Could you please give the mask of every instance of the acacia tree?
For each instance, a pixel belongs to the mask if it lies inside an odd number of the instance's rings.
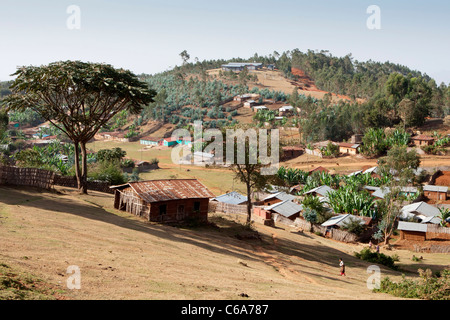
[[[132,72],[122,69],[115,69],[111,65],[76,61],[64,61],[38,67],[33,66],[21,67],[11,76],[17,76],[11,86],[12,93],[2,101],[2,106],[8,110],[20,110],[31,109],[35,111],[45,120],[49,121],[67,135],[75,145],[75,165],[78,188],[82,193],[87,193],[87,158],[86,145],[102,127],[108,123],[114,115],[121,111],[126,110],[133,114],[138,114],[144,106],[152,102],[156,92],[148,87],[147,83],[140,81]],[[80,149],[81,151],[81,169],[80,166]]]

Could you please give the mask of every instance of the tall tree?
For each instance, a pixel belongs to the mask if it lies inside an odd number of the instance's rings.
[[[382,187],[388,190],[383,200],[378,201],[378,205],[383,213],[378,227],[379,231],[376,236],[378,240],[384,240],[384,244],[388,244],[391,236],[392,236],[395,229],[395,223],[400,215],[401,196],[401,188],[414,181],[414,170],[418,168],[420,164],[420,157],[415,150],[407,151],[407,146],[395,146],[387,152],[387,156],[379,161],[379,174],[386,175],[392,175],[394,179],[390,179],[388,185]]]
[[[114,68],[110,65],[77,61],[64,61],[38,67],[32,66],[18,68],[17,72],[12,75],[17,77],[11,85],[12,94],[2,101],[2,106],[9,110],[19,110],[32,109],[67,135],[75,145],[75,167],[79,191],[87,194],[87,158],[86,145],[102,127],[108,123],[114,115],[124,110],[137,115],[144,106],[152,102],[156,92],[148,87],[147,83],[140,81],[134,74],[127,70]],[[80,149],[81,151],[81,169],[80,166]]]

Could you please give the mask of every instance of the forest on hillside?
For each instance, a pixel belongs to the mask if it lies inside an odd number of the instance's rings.
[[[154,102],[145,107],[138,117],[134,117],[133,130],[150,120],[173,124],[177,127],[186,127],[195,120],[202,120],[205,127],[219,127],[236,125],[239,111],[224,107],[224,103],[240,93],[259,93],[261,100],[269,99],[288,103],[299,109],[282,124],[298,127],[305,143],[326,140],[342,141],[348,139],[353,133],[364,133],[372,128],[382,128],[400,126],[404,129],[421,126],[428,117],[442,118],[450,114],[450,87],[444,83],[437,85],[434,79],[425,74],[401,65],[389,62],[357,61],[349,54],[343,57],[335,57],[327,51],[312,51],[302,52],[297,49],[280,53],[275,52],[266,56],[255,54],[251,57],[200,61],[196,58],[192,59],[186,51],[181,52],[182,65],[161,73],[151,75],[143,74],[138,76],[158,92]],[[321,100],[311,98],[300,94],[295,90],[290,94],[253,86],[255,76],[248,72],[242,72],[233,76],[237,80],[231,84],[220,77],[211,77],[207,71],[218,68],[223,64],[238,61],[262,62],[265,66],[274,63],[286,78],[295,79],[292,68],[300,69],[315,82],[316,86],[321,90],[351,96],[351,101],[332,102],[328,94]],[[34,124],[40,119],[31,112],[16,112],[9,115],[11,121]],[[126,124],[129,115],[121,112],[102,130],[114,130]],[[273,112],[267,112],[262,116],[255,117],[255,126],[270,122],[275,125]],[[2,82],[0,86],[0,95],[4,96],[10,93],[9,82]],[[357,102],[356,98],[364,99],[363,103]],[[140,134],[138,129],[131,134]],[[224,77],[232,77],[224,72]]]

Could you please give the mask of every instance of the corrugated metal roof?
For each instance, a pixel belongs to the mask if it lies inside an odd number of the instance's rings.
[[[397,229],[400,230],[406,231],[410,231],[427,232],[427,225],[425,224],[411,222],[399,221]]]
[[[352,215],[353,214],[341,214],[331,218],[322,224],[322,226],[327,226],[325,227],[337,225],[341,227],[343,226],[352,220],[356,220],[360,222],[361,225],[369,224],[371,220],[370,218]]]
[[[402,213],[410,213],[427,216],[428,217],[432,217],[440,215],[440,212],[438,208],[428,204],[427,203],[422,201],[422,202],[413,203],[409,205],[403,207],[401,210]]]
[[[235,191],[228,193],[217,197],[210,200],[215,200],[221,202],[231,204],[240,204],[247,201],[247,196],[242,195],[239,193]]]
[[[446,186],[441,186],[429,185],[425,185],[423,188],[424,191],[439,192],[447,193],[446,192],[448,191],[448,187]]]
[[[304,194],[306,194],[317,193],[324,197],[328,195],[328,193],[333,193],[334,191],[333,189],[328,186],[324,185],[325,186],[320,186],[310,190]]]
[[[195,179],[175,179],[171,180],[154,180],[134,182],[130,182],[126,184],[118,186],[112,186],[111,189],[122,189],[130,186],[137,194],[140,197],[145,201],[149,203],[163,201],[175,200],[193,198],[211,198],[216,197],[201,183]]]
[[[270,195],[262,200],[267,200],[271,199],[276,198],[282,201],[286,201],[287,200],[291,201],[297,198],[293,195],[288,194],[284,192],[277,192],[277,193]]]
[[[265,207],[264,210],[270,211],[274,211],[288,218],[302,211],[303,210],[303,206],[288,200],[281,202],[268,207]]]

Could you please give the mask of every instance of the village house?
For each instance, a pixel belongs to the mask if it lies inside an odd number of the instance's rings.
[[[280,215],[285,218],[289,219],[293,221],[297,218],[300,217],[300,214],[303,210],[303,205],[300,205],[289,200],[285,200],[283,201],[278,203],[272,204],[274,205],[264,207],[263,210],[267,212],[271,215],[272,219],[277,220],[275,215]]]
[[[177,139],[178,138],[167,137],[169,138],[163,138],[162,141],[162,145],[168,147],[172,147],[178,144]]]
[[[328,228],[338,228],[338,229],[347,224],[353,220],[357,220],[360,224],[364,226],[364,225],[368,226],[372,223],[372,219],[369,217],[358,216],[350,214],[340,214],[335,216],[334,216],[329,219],[323,223],[321,225]]]
[[[447,200],[448,187],[446,186],[424,185],[423,190],[424,196],[431,200],[435,200],[439,201],[439,200],[443,201]]]
[[[263,110],[268,110],[268,109],[267,107],[262,105],[263,106],[257,106],[253,107],[253,111],[256,112]]]
[[[289,106],[284,106],[279,108],[279,115],[281,116],[285,115],[290,114],[294,111],[294,108],[292,106],[288,105]]]
[[[433,144],[435,139],[433,137],[420,134],[422,135],[419,135],[411,137],[411,140],[417,147],[428,146]]]
[[[246,67],[247,69],[248,70],[258,70],[262,68],[264,64],[260,63],[247,63],[249,62],[241,63],[232,62],[221,66],[223,67],[222,68],[222,70],[225,71],[232,71],[236,72],[243,71]]]
[[[405,206],[401,208],[400,212],[401,212],[399,218],[403,220],[414,220],[418,221],[422,223],[428,223],[439,224],[441,220],[440,220],[439,216],[441,211],[436,207],[426,203],[422,201],[421,202],[413,203]]]
[[[95,135],[95,139],[99,140],[114,141],[125,142],[129,142],[134,139],[131,139],[126,137],[126,133],[124,132],[117,131],[113,132],[100,132]]]
[[[304,195],[309,195],[326,198],[327,197],[329,193],[333,193],[334,191],[333,189],[326,185],[324,185],[312,189],[304,193]]]
[[[235,205],[243,205],[247,203],[247,196],[245,196],[235,191],[233,191],[226,194],[221,195],[211,199],[211,201],[223,202],[223,203]]]
[[[125,211],[154,222],[181,222],[192,218],[207,221],[209,199],[215,196],[201,183],[195,179],[175,179],[173,180],[156,180],[133,182],[117,186],[110,187],[115,193],[114,208]]]
[[[297,198],[293,195],[288,194],[282,191],[270,195],[266,197],[262,200],[263,204],[261,205],[267,207],[272,205],[276,203],[282,202],[287,200],[291,201],[296,199]]]
[[[255,106],[257,104],[255,100],[247,100],[249,101],[245,101],[244,104],[244,108],[251,108]]]
[[[397,228],[400,232],[400,239],[402,240],[425,241],[426,239],[426,235],[428,227],[427,224],[416,223],[412,222],[400,221],[399,220]]]
[[[339,152],[343,154],[353,155],[357,155],[359,152],[359,150],[360,144],[347,143],[341,142],[343,143],[339,143]]]
[[[140,144],[145,145],[153,146],[157,146],[161,144],[162,140],[161,138],[149,137],[144,137],[140,139]]]
[[[302,147],[296,146],[284,146],[286,147],[282,147],[282,160],[285,161],[296,158],[303,154],[304,150]]]

